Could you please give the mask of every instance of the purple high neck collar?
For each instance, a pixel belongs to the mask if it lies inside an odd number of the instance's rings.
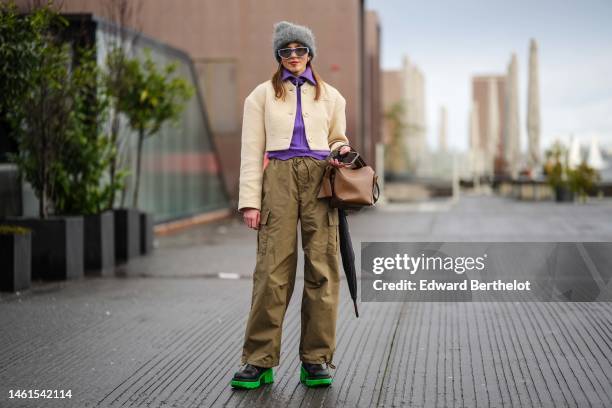
[[[308,80],[311,84],[316,85],[316,80],[315,80],[311,69],[308,65],[305,70],[299,77]],[[281,79],[284,81],[285,80],[293,78],[297,78],[295,75],[285,68],[283,66],[283,71]]]

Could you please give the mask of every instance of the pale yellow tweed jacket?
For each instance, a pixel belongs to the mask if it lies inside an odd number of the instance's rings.
[[[283,81],[286,91],[285,100],[276,99],[272,81],[269,80],[258,85],[245,99],[242,129],[241,155],[238,210],[241,211],[247,207],[261,209],[262,184],[263,180],[263,160],[265,151],[284,150],[289,148],[293,132],[297,105],[296,86],[289,81]],[[325,82],[321,82],[321,94],[318,101],[314,100],[316,87],[307,81],[302,86],[301,105],[308,145],[313,150],[334,150],[344,144],[349,143],[345,134],[346,128],[345,99],[338,90]]]

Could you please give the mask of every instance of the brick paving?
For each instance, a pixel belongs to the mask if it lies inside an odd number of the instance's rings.
[[[281,364],[276,370],[276,383],[258,390],[234,391],[227,384],[238,366],[245,320],[250,303],[251,277],[255,256],[255,234],[233,219],[195,228],[175,236],[159,238],[155,253],[117,268],[115,277],[55,283],[38,282],[24,294],[0,294],[0,407],[206,407],[210,406],[397,407],[608,407],[612,405],[612,303],[361,303],[359,320],[354,318],[345,285],[342,289],[334,386],[327,389],[305,389],[299,382],[298,340],[301,282],[296,287],[284,326]],[[392,204],[349,217],[355,248],[363,241],[462,241],[612,241],[612,202],[602,201],[584,205],[518,202],[496,197],[462,197],[457,203],[439,201],[417,204]],[[72,399],[8,400],[9,389],[72,390]],[[298,276],[304,263],[300,255]]]

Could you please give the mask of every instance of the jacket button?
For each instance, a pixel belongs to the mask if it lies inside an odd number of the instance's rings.
[[[305,111],[304,116],[307,116],[310,115],[306,112]]]
[[[288,115],[293,115],[293,112],[289,112]]]

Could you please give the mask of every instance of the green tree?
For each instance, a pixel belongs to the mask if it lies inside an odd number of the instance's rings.
[[[178,120],[186,102],[194,94],[194,89],[182,78],[173,76],[176,70],[176,63],[168,64],[160,70],[151,58],[150,51],[146,48],[144,61],[134,58],[124,60],[123,75],[124,86],[117,87],[123,91],[117,96],[118,110],[125,114],[128,119],[131,128],[137,131],[138,136],[136,172],[132,206],[137,208],[141,169],[142,150],[144,139],[156,134],[165,122]]]
[[[567,161],[567,149],[560,141],[556,141],[546,153],[546,162],[544,165],[544,172],[547,177],[547,181],[552,188],[569,188],[569,178],[568,171],[569,169]]]
[[[96,62],[95,48],[78,50],[78,64],[73,70],[69,84],[73,92],[73,109],[77,118],[70,130],[69,137],[61,153],[62,171],[56,175],[53,199],[57,212],[63,214],[97,214],[106,209],[110,198],[122,187],[125,172],[121,172],[112,180],[106,180],[105,176],[111,161],[115,159],[116,151],[108,136],[102,130],[108,116],[109,98],[104,85],[101,71]]]
[[[12,133],[17,143],[18,153],[8,155],[9,160],[15,163],[24,177],[32,186],[39,201],[39,216],[47,219],[52,207],[55,214],[90,214],[100,212],[108,196],[121,187],[122,177],[118,177],[115,183],[102,184],[104,172],[114,153],[105,137],[100,133],[107,106],[107,99],[96,63],[94,49],[73,49],[69,44],[61,42],[56,34],[69,23],[53,9],[53,3],[49,2],[46,6],[35,8],[32,13],[20,17],[14,4],[0,5],[0,86],[5,96],[0,99],[0,111],[4,111],[11,124]]]
[[[104,37],[104,47],[108,50],[104,67],[104,83],[110,97],[109,102],[109,135],[114,155],[108,166],[110,184],[124,186],[123,179],[127,173],[123,168],[122,160],[128,134],[121,131],[121,113],[118,107],[119,96],[125,93],[124,69],[128,54],[126,50],[133,49],[138,41],[140,36],[139,24],[134,17],[140,14],[143,1],[139,0],[101,0],[101,4],[105,10],[105,14],[117,24],[109,27],[108,35]],[[108,198],[107,209],[113,208],[115,200],[115,191]],[[129,26],[132,30],[128,31],[124,28]]]
[[[389,109],[385,112],[384,117],[387,120],[390,127],[390,139],[388,142],[388,147],[385,151],[385,162],[388,163],[388,170],[393,173],[401,173],[407,171],[408,160],[405,143],[404,144],[403,135],[407,127],[402,118],[404,117],[406,109],[405,103],[398,101],[389,107]]]
[[[26,22],[11,24],[17,31],[29,27],[35,31],[27,35],[14,34],[14,38],[19,39],[24,43],[9,45],[19,51],[22,70],[15,83],[16,89],[11,89],[10,75],[2,81],[8,90],[5,105],[10,107],[9,117],[11,121],[13,134],[17,140],[18,154],[9,154],[9,160],[17,164],[21,173],[32,186],[39,201],[39,214],[41,218],[48,218],[55,178],[63,170],[60,156],[76,119],[71,96],[72,89],[68,84],[70,79],[71,53],[69,45],[59,43],[53,35],[51,30],[55,24],[65,26],[68,22],[48,6],[37,9],[33,14],[23,17]],[[21,17],[9,16],[2,18],[10,20]],[[8,9],[8,14],[15,13],[14,9]]]
[[[32,72],[37,68],[42,56],[42,49],[47,39],[48,32],[53,26],[65,24],[65,20],[62,19],[48,7],[40,8],[30,15],[26,16],[20,16],[17,8],[13,1],[0,3],[0,96],[0,116],[5,117],[9,114],[15,115],[15,109],[19,108],[18,103],[20,96],[27,91],[30,85]]]
[[[591,167],[583,160],[580,165],[569,171],[569,188],[578,195],[579,200],[585,202],[589,192],[592,192],[596,184],[600,179],[600,174],[595,169]]]
[[[6,139],[2,142],[17,147],[17,142],[14,127],[19,126],[21,115],[25,113],[19,110],[16,103],[20,97],[29,87],[31,72],[39,62],[44,33],[52,26],[62,22],[55,14],[42,9],[25,18],[21,16],[13,1],[5,2],[0,0],[0,135]],[[5,154],[5,158],[10,160],[10,154]]]
[[[114,185],[125,171],[121,169],[120,160],[121,153],[120,148],[124,141],[125,133],[120,132],[120,115],[119,102],[128,92],[125,87],[130,86],[125,79],[124,71],[128,58],[121,40],[118,45],[114,45],[109,51],[106,57],[104,79],[104,85],[109,97],[110,117],[110,141],[113,151],[113,158],[109,163],[109,173],[110,183]],[[108,199],[107,208],[112,208],[115,201],[115,191]],[[121,181],[118,182],[125,187]]]

